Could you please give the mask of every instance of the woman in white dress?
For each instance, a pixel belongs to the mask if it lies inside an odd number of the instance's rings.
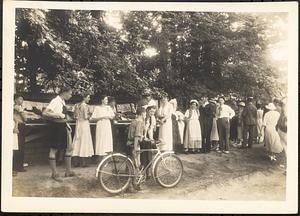
[[[74,116],[76,120],[76,125],[75,132],[73,140],[73,145],[74,147],[73,152],[73,156],[76,157],[80,157],[80,163],[81,167],[86,167],[87,163],[86,158],[94,155],[93,143],[91,133],[89,121],[90,116],[88,103],[90,99],[90,95],[83,95],[83,100],[79,103],[75,105],[74,110]],[[75,166],[79,166],[78,162]]]
[[[112,134],[111,119],[113,119],[115,115],[112,109],[108,104],[108,97],[106,96],[101,96],[100,98],[101,102],[101,106],[96,106],[93,113],[91,117],[91,120],[97,121],[96,128],[96,138],[95,151],[95,155],[98,155],[100,160],[102,156],[106,155],[107,152],[112,152],[113,150],[113,139]]]
[[[178,126],[180,138],[180,144],[183,145],[184,139],[184,133],[185,121],[184,123],[185,118],[184,114],[182,112],[178,111],[176,111]]]
[[[161,145],[160,147],[162,151],[172,151],[173,149],[173,143],[172,124],[172,118],[171,118],[173,110],[173,106],[168,102],[168,98],[167,96],[163,96],[160,101],[160,106],[157,113],[158,119],[160,125],[159,132],[159,137],[158,135],[159,140],[163,142],[164,145]]]
[[[257,127],[258,143],[262,143],[263,141],[264,136],[263,123],[263,114],[264,112],[260,103],[258,103],[257,106]]]
[[[263,126],[265,127],[264,136],[264,141],[271,160],[276,160],[276,156],[275,155],[276,153],[280,153],[284,150],[281,144],[279,135],[276,130],[276,126],[280,116],[280,113],[277,111],[275,111],[276,107],[273,103],[269,103],[266,107],[269,111],[265,114],[263,121]]]
[[[212,145],[212,149],[214,150],[218,150],[219,135],[218,134],[217,121],[216,110],[219,104],[216,101],[216,99],[211,99],[211,103],[212,102],[216,105],[213,119],[212,127],[211,131],[210,138]]]
[[[201,128],[199,120],[200,114],[199,110],[198,109],[198,101],[196,100],[191,100],[190,103],[190,108],[186,111],[185,115],[186,123],[185,137],[184,142],[184,153],[188,153],[189,150],[192,153],[200,153],[200,150],[202,145],[201,140],[202,140],[201,135]]]
[[[282,103],[281,106],[282,106],[281,109],[280,117],[277,124],[278,132],[281,142],[282,145],[285,153],[285,156],[287,156],[287,98],[285,98],[280,102]]]

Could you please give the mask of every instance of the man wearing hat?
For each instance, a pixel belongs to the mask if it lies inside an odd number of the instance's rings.
[[[243,139],[242,148],[246,148],[248,143],[248,148],[250,148],[252,147],[254,135],[256,127],[257,119],[257,108],[254,106],[253,101],[253,97],[249,97],[247,101],[247,103],[242,113],[243,127]],[[248,140],[247,138],[248,135]]]
[[[200,110],[201,114],[200,115],[200,124],[202,120],[202,122],[201,126],[202,132],[202,145],[203,143],[202,151],[205,153],[209,153],[211,150],[211,144],[210,137],[212,128],[213,120],[214,117],[216,112],[216,105],[211,97],[208,101],[207,98],[208,97],[203,97],[203,99],[204,103],[202,105],[199,110]]]

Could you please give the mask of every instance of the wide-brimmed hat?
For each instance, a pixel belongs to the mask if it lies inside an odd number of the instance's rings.
[[[268,108],[267,109],[271,110],[275,110],[276,108],[276,106],[272,103],[270,103],[264,107]]]
[[[216,103],[216,100],[213,98],[209,98],[208,102],[212,103]]]
[[[192,100],[190,100],[190,104],[195,103],[198,105],[199,105],[198,101],[194,99]]]
[[[244,107],[245,107],[245,103],[243,102],[241,102],[237,105]]]

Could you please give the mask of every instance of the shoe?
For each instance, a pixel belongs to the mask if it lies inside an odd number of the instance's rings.
[[[222,151],[220,150],[215,151],[218,153],[222,153]]]
[[[229,154],[229,151],[222,151],[226,154]]]
[[[51,178],[56,181],[58,182],[62,182],[62,180],[58,174],[56,173],[57,174],[52,174]]]
[[[185,154],[189,154],[189,152],[187,151],[182,152]]]
[[[65,176],[66,177],[72,177],[77,175],[72,171],[69,172],[67,173],[66,171]]]

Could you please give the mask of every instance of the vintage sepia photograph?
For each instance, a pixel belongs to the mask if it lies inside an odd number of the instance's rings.
[[[243,4],[219,4],[186,3],[136,3],[130,2],[114,3],[5,1],[6,11],[4,18],[8,21],[4,27],[4,52],[2,132],[5,136],[2,140],[2,196],[7,211],[130,212],[231,212],[297,213],[298,146],[298,111],[297,81],[298,77],[297,50],[297,3]],[[63,205],[74,201],[74,207]]]

